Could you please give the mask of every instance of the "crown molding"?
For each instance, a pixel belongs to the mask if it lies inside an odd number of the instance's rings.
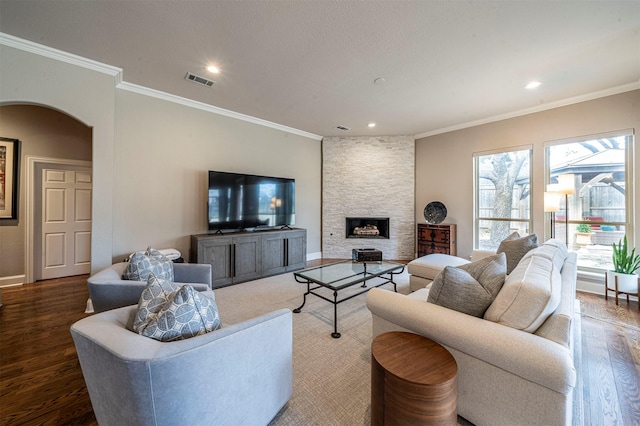
[[[544,104],[538,106],[488,118],[434,130],[415,135],[415,140],[427,137],[481,125],[495,122],[539,112],[592,100],[622,93],[634,90],[640,89],[640,79],[639,81],[591,93]]]
[[[123,81],[123,70],[119,68],[46,46],[0,32],[0,44],[38,55],[112,76],[115,78],[116,88],[133,92],[198,109],[248,122],[262,126],[279,130],[289,133],[316,140],[322,140],[321,136],[247,115],[235,112],[200,102],[129,83]]]
[[[307,138],[320,141],[323,137],[318,135],[265,120],[221,108],[208,104],[164,92],[130,83],[126,82],[122,82],[117,85],[118,89],[136,93],[179,104],[189,107],[240,120],[286,132]]]
[[[117,83],[121,83],[123,69],[109,65],[56,49],[26,40],[4,33],[0,33],[0,44],[59,61],[109,75],[114,77]]]

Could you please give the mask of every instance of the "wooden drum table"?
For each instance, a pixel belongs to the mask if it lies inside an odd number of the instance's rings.
[[[371,350],[371,424],[376,425],[457,424],[457,364],[452,355],[441,345],[425,337],[416,334],[404,332],[388,332],[378,336],[373,340]]]

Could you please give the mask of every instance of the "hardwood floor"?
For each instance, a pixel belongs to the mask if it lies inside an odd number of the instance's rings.
[[[88,425],[97,424],[93,412],[69,329],[74,322],[86,316],[84,312],[88,295],[85,276],[65,278],[43,281],[18,287],[6,287],[2,289],[2,305],[0,312],[0,423],[4,425]]]
[[[39,282],[17,287],[2,288],[2,306],[0,310],[0,425],[96,425],[95,420],[69,329],[72,323],[87,315],[83,313],[88,295],[85,275]],[[585,293],[577,293],[582,305],[583,359],[582,366],[584,385],[585,425],[640,425],[640,313],[637,302],[632,301],[629,305],[623,300],[618,307],[611,297],[607,302],[603,297]]]
[[[620,301],[618,307],[611,296],[607,302],[604,297],[579,292],[576,297],[581,301],[582,317],[582,375],[584,386],[584,425],[640,425],[640,313],[637,302]]]

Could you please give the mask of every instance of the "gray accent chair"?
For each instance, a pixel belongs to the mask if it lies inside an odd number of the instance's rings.
[[[137,334],[126,328],[138,307],[130,306],[86,317],[72,325],[71,332],[96,418],[101,426],[118,425],[191,425],[267,425],[292,396],[292,314],[289,309],[282,309],[193,338],[172,342],[161,342]]]
[[[88,278],[87,283],[94,312],[98,313],[109,310],[132,305],[137,305],[141,294],[147,283],[143,281],[123,280],[122,276],[128,264],[127,262],[121,262],[112,265]],[[174,281],[178,284],[189,284],[199,291],[211,290],[212,270],[210,264],[174,263]]]

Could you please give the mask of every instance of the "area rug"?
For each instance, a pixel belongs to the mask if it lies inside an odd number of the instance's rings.
[[[293,396],[283,409],[271,422],[271,426],[290,425],[370,425],[370,367],[371,315],[365,305],[365,293],[338,305],[338,327],[341,337],[336,339],[329,336],[333,329],[333,304],[311,295],[307,297],[307,301],[301,312],[293,315]],[[215,290],[216,300],[223,323],[231,324],[281,308],[294,309],[301,305],[306,286],[295,281],[293,274],[289,273],[223,288]],[[405,294],[409,293],[409,278],[406,272],[394,276],[399,292]],[[352,293],[360,290],[359,285],[349,289]],[[459,424],[470,424],[459,417]],[[381,288],[392,289],[392,284],[387,284]]]

